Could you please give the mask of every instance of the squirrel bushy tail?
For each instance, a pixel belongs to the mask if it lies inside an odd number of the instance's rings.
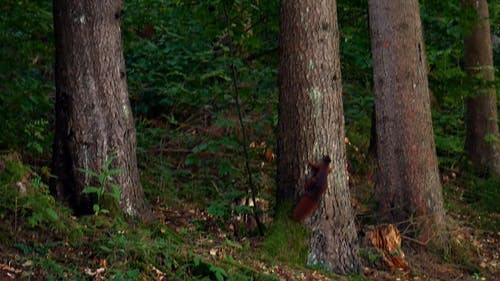
[[[296,206],[293,211],[293,216],[292,214],[293,219],[297,221],[301,221],[305,219],[307,217],[312,214],[312,213],[316,208],[318,204],[319,203],[306,194],[302,196],[299,202]]]
[[[322,163],[316,164],[309,162],[310,167],[313,169],[314,175],[311,179],[306,182],[305,187],[306,192],[300,199],[298,203],[295,207],[292,214],[293,219],[297,221],[301,221],[311,215],[317,207],[322,196],[326,191],[328,189],[327,180],[328,173],[330,173],[332,169],[328,167],[331,161],[330,156],[324,156]]]

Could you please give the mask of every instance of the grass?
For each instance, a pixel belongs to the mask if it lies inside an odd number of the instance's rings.
[[[307,259],[308,243],[309,232],[305,226],[292,220],[289,215],[291,208],[291,204],[285,204],[278,212],[265,238],[263,248],[267,259],[272,262],[276,260],[300,266],[305,265]]]
[[[8,6],[14,11],[1,18],[3,29],[9,31],[0,35],[8,44],[0,50],[18,63],[0,63],[6,71],[3,98],[4,135],[0,137],[0,148],[21,151],[23,155],[8,153],[0,157],[0,263],[23,269],[19,277],[26,279],[36,276],[50,280],[86,280],[100,276],[109,280],[154,280],[163,275],[167,280],[260,280],[299,279],[301,273],[310,274],[316,270],[306,267],[308,232],[306,228],[288,218],[291,205],[278,210],[263,238],[253,236],[247,231],[241,231],[236,235],[228,229],[237,212],[233,206],[238,194],[247,192],[246,175],[243,169],[239,133],[234,111],[226,60],[234,60],[227,53],[216,52],[214,42],[230,33],[245,36],[250,34],[220,26],[217,14],[207,14],[213,3],[182,4],[171,6],[168,1],[152,9],[144,9],[147,1],[128,1],[123,26],[128,85],[137,122],[138,156],[144,190],[160,218],[156,224],[142,226],[101,215],[75,218],[49,195],[46,181],[50,174],[49,168],[39,176],[35,170],[50,161],[50,143],[52,139],[53,52],[52,41],[43,38],[52,38],[50,5],[43,1],[32,1],[28,8],[31,17],[25,18],[26,3],[12,1]],[[436,75],[440,73],[454,79],[454,64],[431,55],[444,52],[429,42],[430,86],[441,103],[433,106],[433,120],[440,170],[460,174],[444,187],[448,213],[478,232],[499,230],[500,178],[482,179],[471,176],[463,162],[464,108],[460,97],[450,95],[452,90],[464,86]],[[275,143],[277,93],[275,52],[278,27],[277,18],[266,13],[278,13],[275,6],[263,6],[251,33],[258,37],[255,46],[238,44],[241,58],[270,53],[250,63],[244,60],[238,63],[243,106],[251,144],[251,167],[259,195],[268,199],[274,196],[274,162],[262,161],[260,143],[272,148]],[[374,166],[365,155],[370,137],[370,109],[373,102],[371,68],[363,61],[352,61],[369,55],[368,33],[362,33],[354,40],[341,40],[343,56],[344,101],[349,163],[353,171],[350,178],[359,196],[361,186],[367,193],[360,199],[366,218],[357,217],[364,225],[376,223],[371,195],[373,188],[368,176],[373,173]],[[447,258],[448,262],[456,264],[467,274],[478,272],[474,249],[458,245]],[[344,39],[352,37],[355,21],[366,22],[364,17],[342,17],[361,7],[355,2],[342,4],[339,13]],[[254,11],[253,3],[243,1],[245,10],[235,9],[235,18],[241,18],[247,26],[246,11]],[[140,30],[149,24],[158,31],[150,38],[143,38]],[[437,36],[441,44],[443,32],[432,27],[426,35]],[[361,274],[348,280],[369,280]],[[27,188],[26,196],[20,193],[20,188]],[[447,16],[440,11],[439,20]],[[262,1],[263,5],[277,1]],[[275,19],[274,26],[266,22]],[[88,268],[94,275],[85,274]]]
[[[107,280],[152,280],[162,276],[170,280],[276,280],[290,278],[299,278],[300,274],[318,272],[326,278],[336,278],[320,270],[306,266],[309,233],[304,225],[290,219],[289,214],[292,206],[288,203],[277,211],[263,238],[242,235],[234,236],[226,227],[232,217],[222,218],[207,214],[209,205],[197,204],[198,211],[190,215],[189,198],[168,197],[179,187],[175,185],[177,176],[155,164],[156,169],[149,169],[143,180],[149,181],[145,188],[154,188],[158,181],[169,182],[163,188],[170,192],[153,192],[158,204],[153,206],[160,212],[165,208],[187,217],[178,219],[165,212],[158,223],[146,226],[129,223],[122,219],[112,219],[103,215],[74,218],[47,193],[47,188],[36,173],[23,164],[17,156],[9,154],[1,158],[0,187],[5,195],[0,200],[2,238],[0,262],[22,268],[26,276],[42,276],[48,280],[58,280],[62,279],[81,280],[89,279],[89,274],[99,275]],[[449,213],[463,215],[475,227],[487,230],[498,231],[497,205],[498,179],[467,178],[463,176],[450,182],[445,188]],[[458,245],[447,258],[446,262],[454,264],[469,275],[481,272],[473,248],[463,248]],[[15,188],[19,181],[25,182],[28,191],[23,198]],[[348,276],[349,280],[369,280],[361,274],[354,276]],[[186,223],[177,229],[167,223]],[[53,210],[57,217],[57,221],[52,215],[45,210]],[[274,270],[281,270],[286,273],[275,274]],[[163,173],[167,173],[170,180],[165,180]],[[192,183],[187,189],[197,188]],[[478,218],[490,218],[485,221]],[[97,274],[99,269],[105,270]]]

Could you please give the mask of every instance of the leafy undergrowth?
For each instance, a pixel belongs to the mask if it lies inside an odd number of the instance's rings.
[[[10,149],[23,154],[6,153],[0,157],[0,280],[318,280],[345,279],[305,265],[308,232],[300,225],[289,220],[286,208],[274,215],[274,148],[277,122],[277,99],[278,1],[127,1],[123,29],[127,76],[131,102],[137,122],[138,156],[145,192],[158,219],[152,225],[139,225],[121,218],[111,220],[104,215],[76,218],[50,196],[46,183],[49,178],[50,144],[53,138],[53,33],[50,1],[33,1],[7,1],[0,17],[0,53],[11,60],[0,61],[0,87],[5,93],[0,98],[3,131],[0,135],[0,149]],[[433,116],[436,144],[450,225],[451,248],[448,252],[422,251],[422,246],[403,238],[403,248],[412,271],[409,275],[384,271],[379,265],[379,256],[362,245],[363,272],[349,280],[482,280],[500,280],[498,271],[500,184],[498,179],[479,179],[472,177],[463,162],[464,116],[463,95],[465,91],[460,63],[462,59],[462,34],[455,24],[460,21],[456,6],[442,2],[422,1],[422,17],[426,32],[430,87],[433,93]],[[342,73],[351,188],[359,233],[376,224],[375,212],[376,204],[373,199],[374,163],[362,152],[368,150],[372,104],[372,75],[366,1],[340,1],[338,5],[341,36]],[[250,207],[251,186],[256,194],[264,235],[260,236]],[[248,139],[243,138],[237,114],[235,88],[239,90]],[[253,185],[248,183],[243,146],[247,146]],[[229,13],[234,22],[229,25],[224,19]],[[231,73],[236,65],[237,79]]]
[[[401,234],[403,251],[411,269],[409,273],[389,272],[382,270],[380,264],[381,257],[365,245],[369,244],[366,237],[360,237],[361,246],[360,251],[364,266],[364,276],[371,280],[499,280],[500,276],[499,266],[500,258],[500,211],[498,202],[500,202],[500,179],[492,177],[487,179],[477,178],[465,169],[461,170],[456,167],[456,153],[448,153],[448,157],[441,157],[448,163],[453,163],[452,167],[446,168],[445,164],[440,165],[446,210],[448,220],[450,243],[445,252],[432,249],[432,243],[428,243],[422,247],[424,243],[409,238],[403,230]],[[362,143],[358,146],[348,141],[349,166],[351,191],[353,195],[352,204],[356,213],[358,231],[362,234],[371,230],[376,223],[375,211],[377,204],[374,199],[374,160],[360,151],[367,151],[368,143]],[[353,136],[353,139],[369,139],[365,137]]]
[[[1,176],[1,207],[0,279],[5,280],[209,280],[300,280],[306,278],[317,280],[329,280],[328,276],[306,268],[296,259],[288,265],[284,245],[276,246],[276,239],[271,237],[271,227],[264,237],[254,235],[247,237],[235,232],[236,224],[243,223],[242,228],[246,227],[241,220],[229,225],[221,217],[209,214],[206,208],[201,208],[199,203],[192,203],[185,199],[159,200],[152,205],[158,220],[151,225],[139,225],[121,218],[112,220],[104,215],[97,215],[78,218],[71,216],[69,210],[55,202],[48,192],[48,188],[41,180],[40,176],[24,165],[16,154],[7,154],[0,160]],[[285,215],[284,226],[296,228],[299,236],[290,238],[304,239],[304,229],[298,224],[291,222]],[[276,249],[282,252],[280,259],[274,260],[273,256]],[[281,232],[286,229],[273,227]],[[296,244],[291,239],[288,244]],[[282,232],[278,239],[283,238]],[[304,253],[303,247],[299,250]]]
[[[143,172],[143,181],[157,218],[154,224],[140,225],[122,218],[112,220],[104,215],[74,218],[69,211],[54,201],[42,179],[43,173],[38,174],[24,165],[17,154],[8,154],[1,157],[1,208],[0,279],[5,280],[275,280],[346,280],[341,277],[305,265],[307,250],[307,229],[289,219],[285,207],[274,216],[272,206],[262,207],[261,221],[265,224],[263,237],[258,234],[255,222],[242,201],[235,200],[219,187],[206,187],[213,178],[208,175],[215,170],[199,173],[200,167],[187,166],[175,170],[160,160],[166,155],[145,158],[149,168]],[[422,246],[403,238],[403,248],[411,268],[409,275],[382,270],[377,261],[381,258],[362,245],[363,271],[360,275],[346,277],[350,280],[402,280],[406,278],[414,280],[497,280],[500,240],[498,231],[499,213],[495,198],[498,194],[498,182],[494,180],[465,179],[451,174],[443,177],[448,214],[455,226],[451,231],[452,246],[447,254],[421,250]],[[361,170],[366,171],[369,167],[351,167],[354,199],[359,230],[365,230],[372,221],[370,214],[375,206],[372,201],[373,191],[372,176],[357,176]],[[260,165],[262,183],[273,183],[262,175],[271,175],[272,162]],[[271,196],[273,190],[262,186],[258,197]],[[185,163],[189,155],[184,153],[181,158],[178,154],[170,159]],[[362,163],[363,155],[351,153]],[[200,193],[183,191],[198,188]],[[349,150],[356,150],[351,143]],[[464,186],[473,186],[473,190]]]

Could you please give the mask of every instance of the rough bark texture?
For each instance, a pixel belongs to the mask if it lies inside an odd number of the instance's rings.
[[[472,163],[476,172],[481,175],[500,175],[500,148],[498,144],[499,134],[497,107],[497,101],[495,88],[491,83],[495,79],[489,21],[488,5],[486,0],[468,0],[464,3],[466,8],[472,9],[477,12],[478,17],[471,32],[465,37],[464,44],[464,51],[466,71],[469,76],[477,78],[487,83],[480,83],[477,87],[477,91],[467,98],[467,103],[466,124],[467,128],[465,148],[469,159]],[[496,141],[492,141],[493,137]]]
[[[55,67],[56,85],[56,130],[53,151],[53,173],[56,177],[51,184],[51,189],[58,199],[66,203],[75,210],[75,214],[86,214],[92,212],[92,198],[81,193],[84,188],[91,185],[98,185],[95,178],[81,171],[81,169],[100,173],[102,165],[111,157],[115,157],[111,167],[124,170],[120,174],[113,176],[113,180],[121,189],[120,208],[128,215],[145,219],[150,215],[139,179],[136,157],[136,133],[127,91],[126,74],[121,37],[120,22],[123,6],[123,1],[105,0],[101,1],[81,0],[55,0],[53,5],[56,46],[56,63]]]
[[[305,181],[311,176],[307,161],[319,162],[325,154],[331,155],[333,171],[328,177],[329,187],[318,208],[310,219],[305,220],[312,231],[308,264],[320,264],[333,271],[343,274],[357,271],[359,266],[357,239],[347,180],[341,81],[338,44],[339,36],[336,14],[336,3],[332,0],[316,0],[290,1],[282,0],[280,14],[280,67],[279,82],[280,86],[277,182],[278,186],[277,201],[296,200],[303,190]]]
[[[415,236],[425,241],[441,233],[444,228],[444,213],[442,193],[437,164],[431,116],[430,101],[426,71],[426,62],[418,2],[417,0],[369,0],[369,6],[371,37],[373,58],[378,167],[376,191],[380,203],[382,220],[390,223],[408,222],[415,227]]]

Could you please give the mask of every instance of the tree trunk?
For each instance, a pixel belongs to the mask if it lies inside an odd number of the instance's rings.
[[[368,155],[375,159],[377,158],[377,139],[376,120],[375,105],[373,105],[372,110],[371,119],[370,138],[368,150]]]
[[[308,260],[308,264],[320,264],[333,271],[343,274],[357,271],[359,266],[357,239],[347,180],[341,81],[339,57],[339,35],[336,16],[336,4],[334,0],[315,0],[291,1],[281,0],[281,6],[279,86],[280,88],[277,178],[277,202],[296,200],[304,188],[305,181],[311,177],[307,161],[320,162],[324,155],[331,155],[333,171],[328,177],[328,190],[321,200],[318,208],[307,223],[312,232]]]
[[[123,170],[111,178],[121,189],[120,207],[125,214],[146,219],[150,214],[139,179],[136,156],[136,133],[127,91],[126,74],[120,30],[120,21],[124,2],[108,0],[99,1],[83,0],[55,0],[53,4],[56,50],[55,78],[56,82],[56,129],[53,150],[53,173],[56,177],[51,184],[51,190],[58,199],[68,204],[78,214],[87,214],[92,212],[93,198],[81,193],[85,187],[98,185],[96,179],[83,171],[103,172],[101,168],[110,157],[115,157],[110,168]]]
[[[373,61],[378,167],[376,191],[380,204],[380,214],[383,221],[394,223],[407,222],[406,225],[414,226],[415,236],[425,242],[437,235],[441,235],[445,227],[442,190],[439,178],[431,117],[430,98],[426,73],[426,62],[418,2],[417,0],[400,0],[396,1],[380,0],[369,0],[369,8]],[[437,244],[444,241],[440,239],[436,239]]]
[[[499,133],[497,107],[496,91],[493,83],[495,79],[489,21],[488,5],[486,0],[467,0],[464,4],[466,8],[474,10],[478,15],[473,28],[469,34],[465,37],[464,44],[465,67],[468,75],[482,82],[477,84],[476,92],[471,94],[467,99],[466,127],[467,125],[465,147],[469,161],[471,161],[475,171],[481,175],[500,175],[500,160]]]

